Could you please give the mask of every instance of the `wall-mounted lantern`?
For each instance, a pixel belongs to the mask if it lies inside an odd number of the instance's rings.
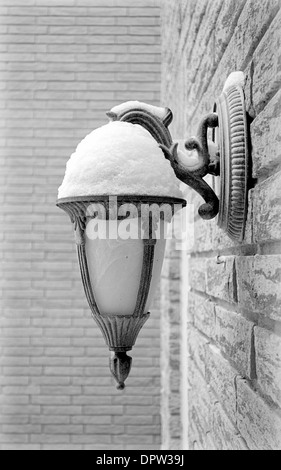
[[[234,240],[242,240],[245,225],[247,205],[247,181],[248,177],[247,128],[243,87],[243,74],[239,71],[230,77],[223,92],[215,104],[214,111],[202,120],[197,137],[189,139],[185,145],[186,149],[196,151],[196,159],[184,156],[173,142],[168,127],[172,120],[172,112],[167,108],[160,108],[137,102],[128,102],[114,108],[108,113],[110,123],[96,130],[82,141],[68,163],[65,177],[59,192],[58,206],[68,213],[74,226],[80,269],[86,296],[94,318],[101,329],[112,355],[110,362],[110,369],[118,384],[118,388],[122,390],[130,371],[132,359],[126,354],[134,345],[138,334],[149,316],[149,309],[161,272],[164,257],[167,228],[175,212],[187,205],[178,187],[179,179],[199,193],[206,202],[199,208],[200,217],[210,220],[219,214],[218,223]],[[219,176],[221,181],[220,200],[204,179],[207,174]],[[213,145],[208,140],[208,128],[213,129]]]

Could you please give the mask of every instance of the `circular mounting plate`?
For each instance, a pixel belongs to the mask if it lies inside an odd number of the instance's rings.
[[[247,125],[246,112],[243,88],[239,85],[233,85],[226,89],[218,99],[215,105],[219,120],[219,138],[221,174],[220,175],[221,184],[220,191],[220,205],[218,223],[219,227],[226,231],[230,238],[236,241],[242,241],[244,236],[247,214],[248,173],[249,169],[248,158]]]

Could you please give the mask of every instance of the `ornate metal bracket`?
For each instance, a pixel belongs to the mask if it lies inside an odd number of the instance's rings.
[[[179,179],[197,191],[207,202],[199,208],[199,215],[205,219],[214,218],[219,212],[218,224],[234,241],[243,241],[247,214],[247,204],[249,160],[247,134],[247,122],[243,87],[244,77],[243,72],[234,72],[228,79],[224,90],[214,105],[214,112],[206,116],[200,123],[197,136],[189,138],[185,144],[185,148],[190,151],[196,151],[197,155],[196,163],[187,158],[182,158],[175,143],[170,146],[160,145],[165,155],[170,161],[176,175]],[[212,189],[203,179],[208,174],[220,177],[220,202]],[[216,138],[209,142],[207,137],[209,128],[213,129],[217,128]]]
[[[160,108],[154,107],[141,103],[127,103],[127,106],[122,105],[114,108],[107,114],[110,120],[115,120],[124,121],[140,125],[150,132],[157,142],[164,153],[166,158],[170,161],[172,167],[177,177],[186,184],[198,192],[206,202],[199,209],[199,213],[202,218],[207,219],[213,218],[218,214],[219,208],[219,201],[216,195],[209,185],[202,179],[210,170],[203,171],[203,165],[195,171],[191,171],[188,166],[182,163],[178,157],[177,148],[179,144],[173,143],[168,127],[173,118],[172,111],[167,108]],[[202,137],[207,134],[207,127],[213,126],[217,125],[217,118],[214,113],[205,119],[200,128],[200,134],[197,139],[191,139],[187,145],[198,150],[202,151],[202,159],[204,162],[204,169],[208,167],[207,163],[208,155],[207,144]]]
[[[108,114],[111,120],[125,121],[141,125],[146,128],[157,141],[165,156],[169,160],[177,178],[199,193],[206,202],[199,207],[199,215],[204,219],[212,219],[219,214],[218,224],[234,241],[241,241],[244,235],[247,212],[248,170],[249,166],[248,161],[247,124],[243,89],[244,77],[243,72],[235,72],[229,76],[224,89],[214,106],[214,111],[202,119],[198,129],[197,136],[189,138],[184,145],[188,151],[193,151],[193,159],[178,150],[178,144],[173,142],[168,127],[172,120],[172,112],[167,108],[159,108],[141,103],[125,103],[112,109]],[[220,194],[219,199],[215,192],[203,178],[209,174],[220,178]],[[213,136],[217,135],[216,139],[208,140],[208,129],[213,129]],[[194,153],[197,155],[194,164]]]

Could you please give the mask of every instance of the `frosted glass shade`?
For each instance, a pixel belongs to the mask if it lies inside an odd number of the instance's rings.
[[[89,224],[96,224],[95,220],[91,220],[88,224],[86,232],[85,246],[90,280],[97,305],[101,314],[110,316],[121,315],[129,316],[133,315],[136,305],[140,282],[143,262],[144,242],[141,238],[137,237],[134,239],[123,239],[124,232],[121,228],[122,221],[110,220],[105,220],[99,221],[99,237],[92,239],[93,229]],[[148,312],[155,293],[160,276],[164,257],[166,241],[164,235],[165,223],[161,221],[160,232],[161,236],[156,242],[154,256],[152,276],[148,297],[144,313]],[[140,224],[140,219],[131,219],[130,224],[131,228],[136,228],[136,235]],[[116,222],[118,228],[116,237],[111,239],[104,234],[107,234],[116,232]]]

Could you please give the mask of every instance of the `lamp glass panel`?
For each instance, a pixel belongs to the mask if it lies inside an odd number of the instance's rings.
[[[92,219],[88,222],[86,232],[86,253],[90,279],[95,299],[101,314],[112,315],[132,315],[135,309],[140,282],[143,262],[144,243],[140,235],[140,217],[121,221]],[[166,241],[164,234],[166,224],[162,220],[159,225],[161,237],[156,241],[151,284],[145,310],[148,311],[157,287],[161,272],[164,257]]]

